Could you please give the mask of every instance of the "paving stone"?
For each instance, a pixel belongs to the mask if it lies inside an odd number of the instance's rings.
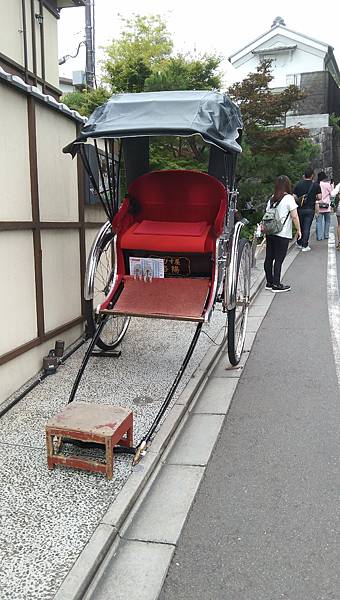
[[[140,540],[172,544],[176,544],[202,477],[204,471],[203,467],[164,464],[148,493],[144,498],[141,511],[137,511],[127,531],[122,534],[125,539]]]
[[[222,353],[217,365],[212,372],[212,377],[221,378],[221,377],[226,378],[234,378],[239,379],[242,373],[242,371],[248,357],[248,353],[244,352],[241,357],[239,364],[236,366],[232,366],[229,361],[227,353]]]
[[[167,464],[202,465],[206,465],[209,459],[217,438],[224,419],[224,415],[214,414],[191,414],[184,426],[179,437],[176,441],[175,445],[166,459]]]
[[[173,545],[151,543],[125,540],[121,542],[117,555],[112,557],[112,559],[96,587],[84,596],[83,600],[157,600],[175,549]]]
[[[224,378],[210,377],[207,385],[194,407],[192,412],[195,414],[199,413],[208,414],[227,414],[232,397],[237,385],[237,378]]]
[[[257,332],[258,329],[263,321],[264,315],[262,316],[250,316],[248,317],[247,330],[249,333],[252,332]]]

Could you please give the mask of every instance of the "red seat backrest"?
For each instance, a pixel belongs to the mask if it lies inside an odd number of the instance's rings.
[[[135,217],[136,221],[146,220],[188,222],[200,222],[204,221],[210,224],[214,224],[223,203],[226,207],[226,191],[223,185],[215,178],[207,174],[189,170],[166,170],[164,171],[153,171],[141,176],[131,184],[128,191],[130,198],[137,200],[140,210]]]

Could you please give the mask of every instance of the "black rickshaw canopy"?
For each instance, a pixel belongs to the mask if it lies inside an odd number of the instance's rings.
[[[146,136],[188,136],[200,134],[205,141],[216,146],[225,152],[240,153],[242,148],[237,141],[243,126],[242,118],[239,108],[226,94],[215,91],[164,91],[162,92],[152,92],[115,94],[103,105],[95,109],[76,140],[64,148],[64,153],[70,153],[74,156],[77,151],[77,145],[84,142],[89,138],[124,138]]]

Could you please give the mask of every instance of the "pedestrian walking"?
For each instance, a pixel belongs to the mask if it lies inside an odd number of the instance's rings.
[[[263,219],[264,225],[266,215],[274,217],[276,224],[277,233],[273,234],[266,234],[266,255],[264,264],[264,268],[266,276],[266,289],[275,292],[285,292],[291,289],[290,285],[281,283],[281,272],[282,264],[287,253],[289,241],[292,237],[292,221],[296,227],[298,240],[301,238],[301,233],[296,201],[292,194],[292,185],[290,179],[286,176],[278,176],[275,182],[274,192],[267,205],[266,213]]]
[[[330,181],[327,181],[327,177],[325,172],[321,171],[318,175],[318,180],[321,190],[321,200],[317,200],[316,205],[317,203],[319,209],[318,214],[316,218],[316,237],[318,241],[328,239],[329,235],[330,222],[331,210],[331,194],[333,190],[333,186]]]
[[[308,167],[305,172],[303,179],[297,183],[293,190],[294,196],[298,206],[298,214],[301,227],[301,231],[302,235],[301,239],[297,241],[297,245],[301,248],[302,252],[306,252],[311,250],[309,243],[310,229],[315,214],[318,215],[319,211],[318,205],[316,203],[317,201],[321,201],[321,189],[319,183],[314,182],[314,170],[310,167]]]
[[[334,188],[331,193],[331,196],[332,200],[335,204],[335,212],[337,219],[337,231],[338,239],[337,250],[340,251],[340,204],[339,200],[337,201],[336,202],[336,198],[340,192],[340,181]]]

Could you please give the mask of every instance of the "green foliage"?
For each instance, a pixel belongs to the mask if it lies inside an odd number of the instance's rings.
[[[208,149],[199,136],[194,136],[189,138],[173,137],[152,138],[150,146],[150,169],[189,169],[203,171],[207,171],[208,160],[209,156]]]
[[[251,73],[241,82],[234,84],[229,88],[228,93],[240,106],[245,127],[249,133],[262,127],[274,126],[281,123],[287,112],[291,110],[304,95],[297,87],[292,85],[285,88],[282,92],[272,91],[269,87],[269,83],[273,80],[273,76],[271,72],[271,60],[262,60],[257,68],[256,72]]]
[[[306,167],[319,152],[319,148],[308,139],[308,131],[298,127],[282,127],[278,126],[284,119],[287,112],[292,111],[303,95],[296,86],[290,86],[281,92],[274,92],[269,88],[269,84],[273,77],[271,73],[271,61],[266,60],[259,65],[255,73],[250,73],[248,77],[241,82],[231,86],[228,91],[229,95],[237,102],[240,107],[245,127],[242,143],[243,154],[239,157],[237,172],[237,185],[240,195],[240,206],[244,205],[246,201],[251,200],[254,206],[263,211],[266,201],[273,191],[275,180],[277,176],[285,174],[290,178],[293,184],[300,179]]]
[[[68,106],[72,109],[78,111],[81,115],[85,116],[89,116],[93,112],[95,108],[101,105],[107,101],[110,96],[110,94],[108,90],[100,86],[99,88],[87,90],[71,92],[64,95],[61,100]]]
[[[339,132],[340,132],[340,116],[335,114],[336,113],[332,113],[329,117],[329,122],[330,126],[334,127],[335,130]]]
[[[103,62],[104,79],[110,86],[113,92],[142,92],[144,88],[146,79],[151,76],[155,69],[159,68],[164,60],[169,58],[173,45],[170,35],[164,22],[159,15],[149,16],[134,15],[131,20],[122,19],[124,26],[120,38],[106,48],[106,58]]]
[[[222,58],[207,54],[197,57],[182,54],[172,55],[173,44],[165,22],[157,15],[151,17],[136,15],[129,21],[123,19],[123,29],[120,38],[106,48],[106,57],[103,63],[104,79],[110,86],[113,92],[129,92],[203,89],[219,88],[221,84],[221,76],[216,72]]]
[[[308,139],[304,139],[299,142],[291,152],[279,152],[275,153],[259,152],[251,146],[246,140],[242,142],[243,152],[239,158],[237,172],[237,185],[240,195],[240,201],[241,207],[246,201],[251,199],[254,206],[255,207],[264,209],[265,203],[269,196],[273,193],[274,183],[277,176],[284,174],[289,177],[293,184],[297,182],[302,176],[306,167],[319,152],[319,148]]]
[[[192,57],[189,55],[178,54],[167,59],[159,66],[158,70],[153,72],[145,82],[145,91],[184,90],[203,90],[217,88],[221,88],[221,75],[216,71],[222,59],[215,55],[209,55],[205,54],[199,57]]]

